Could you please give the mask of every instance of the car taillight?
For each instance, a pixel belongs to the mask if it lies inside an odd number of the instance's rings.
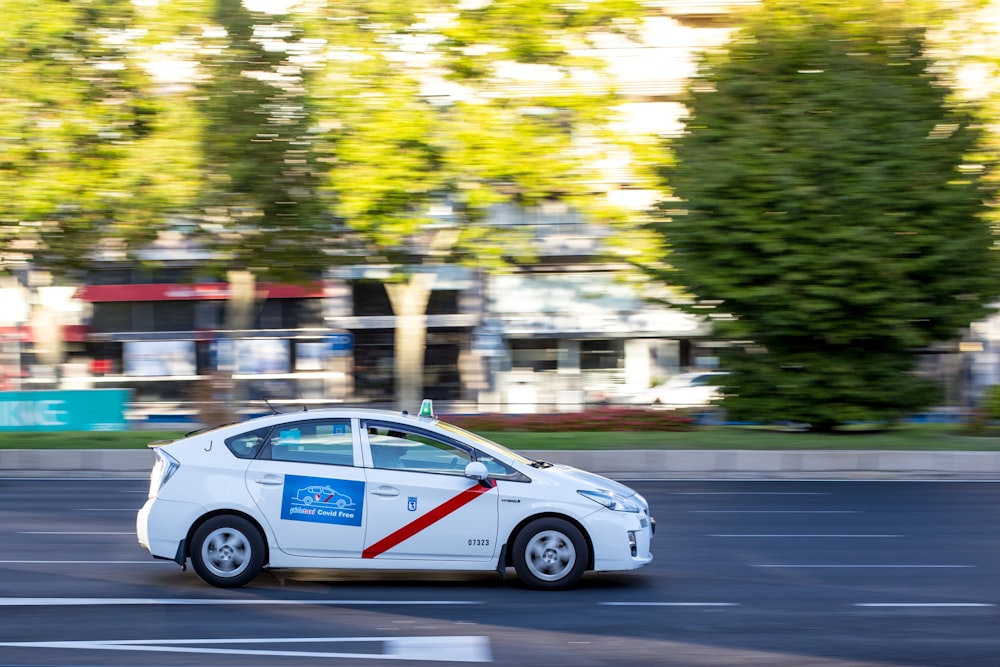
[[[150,482],[149,497],[153,498],[172,476],[180,466],[179,462],[162,448],[154,448],[153,451],[156,459],[151,472]]]

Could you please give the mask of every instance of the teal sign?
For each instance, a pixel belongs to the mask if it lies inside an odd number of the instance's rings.
[[[125,431],[128,427],[125,418],[125,407],[130,397],[130,389],[95,389],[85,390],[0,392],[0,431]]]

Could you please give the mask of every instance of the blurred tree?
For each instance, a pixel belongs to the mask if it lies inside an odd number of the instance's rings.
[[[29,267],[61,274],[74,273],[92,261],[104,238],[112,237],[120,242],[144,244],[155,236],[165,203],[176,199],[176,183],[154,158],[169,121],[153,95],[146,71],[131,57],[138,49],[134,27],[136,6],[129,0],[45,0],[39,1],[10,0],[3,5],[4,17],[0,25],[0,52],[2,59],[0,82],[0,264],[0,270],[17,274]],[[57,379],[64,352],[60,320],[34,297],[27,297],[33,344],[32,349],[39,361],[51,367]],[[19,277],[27,289],[34,289],[36,282]]]
[[[316,122],[309,104],[307,73],[288,60],[303,32],[292,15],[274,16],[247,10],[240,0],[211,0],[208,20],[218,29],[203,37],[202,76],[195,91],[204,128],[201,143],[203,166],[200,200],[205,244],[216,252],[224,268],[247,269],[259,278],[292,281],[318,279],[330,259],[323,249],[331,234],[331,218],[324,211],[318,195],[319,178],[310,134]]]
[[[1000,292],[1000,278],[984,204],[994,196],[983,180],[991,165],[969,161],[981,134],[967,110],[951,100],[941,67],[927,58],[925,27],[938,20],[925,3],[887,3],[871,0],[837,3],[796,0],[767,0],[746,22],[724,53],[709,54],[690,89],[688,132],[672,144],[677,164],[663,172],[680,201],[661,203],[655,228],[671,246],[669,280],[688,287],[699,307],[718,306],[720,334],[754,343],[730,349],[723,358],[730,374],[723,404],[731,418],[761,421],[792,420],[826,431],[848,421],[891,419],[934,404],[936,388],[914,374],[918,350],[959,337],[961,329],[987,313],[985,305]]]
[[[532,232],[516,218],[504,224],[493,215],[502,204],[524,212],[557,201],[608,225],[628,224],[625,213],[608,205],[598,164],[613,150],[628,150],[625,139],[610,131],[617,101],[599,60],[578,55],[597,33],[630,32],[642,14],[639,3],[626,0],[558,4],[543,0],[442,3],[431,0],[397,3],[372,0],[330,3],[320,13],[312,34],[324,37],[328,46],[324,69],[311,86],[329,142],[327,185],[336,201],[334,209],[365,249],[363,260],[389,269],[386,286],[397,319],[395,368],[397,404],[413,408],[421,399],[426,307],[436,274],[427,265],[455,262],[491,270],[533,255]]]
[[[241,0],[175,0],[144,11],[145,43],[156,52],[149,66],[164,71],[167,77],[159,92],[164,104],[190,120],[188,133],[178,136],[185,149],[178,154],[198,156],[177,171],[196,183],[196,197],[184,213],[186,237],[212,252],[203,270],[217,275],[236,270],[267,280],[299,282],[318,279],[330,259],[324,249],[331,236],[331,216],[326,213],[318,194],[319,177],[311,138],[316,125],[306,91],[309,73],[294,61],[302,46],[303,30],[292,14],[279,15],[249,10]]]
[[[517,214],[503,224],[492,214],[500,204],[524,212],[557,202],[608,225],[626,228],[636,221],[608,204],[602,160],[637,148],[613,129],[618,100],[600,59],[582,56],[597,35],[632,33],[644,11],[637,0],[605,0],[560,4],[542,0],[449,0],[304,2],[266,5],[235,0],[174,0],[147,4],[124,0],[14,0],[0,33],[6,75],[0,82],[0,178],[10,196],[0,208],[0,224],[10,240],[31,232],[54,265],[77,266],[97,247],[115,251],[124,260],[163,230],[180,226],[185,238],[207,250],[205,270],[244,286],[230,308],[229,328],[244,327],[260,280],[300,281],[315,278],[333,262],[362,261],[388,269],[387,289],[398,318],[396,366],[398,403],[412,407],[421,395],[425,313],[435,274],[427,265],[456,262],[495,269],[532,255],[532,233]],[[638,235],[634,232],[617,250],[635,252]],[[660,156],[659,150],[645,144],[642,154]]]
[[[247,10],[239,0],[179,0],[161,3],[135,3],[130,0],[11,0],[0,32],[4,74],[0,81],[0,183],[6,194],[0,209],[0,231],[7,250],[16,250],[36,265],[61,271],[90,267],[96,258],[135,261],[160,232],[180,225],[188,242],[205,249],[204,273],[229,276],[232,287],[226,328],[248,328],[259,292],[257,279],[292,281],[316,280],[331,260],[326,251],[332,225],[320,202],[310,132],[315,127],[307,106],[305,73],[293,63],[302,33],[291,19]]]
[[[241,336],[240,332],[253,328],[259,302],[268,297],[262,282],[317,282],[334,259],[329,250],[335,245],[333,219],[321,202],[313,137],[316,124],[307,92],[309,72],[295,61],[303,52],[304,31],[293,14],[252,11],[240,0],[173,0],[146,11],[146,43],[155,49],[160,62],[150,63],[176,74],[160,91],[165,104],[193,121],[178,154],[186,155],[192,148],[198,159],[179,172],[195,179],[197,195],[180,217],[187,242],[207,251],[199,272],[226,279],[229,291],[222,336]],[[243,386],[216,373],[201,391],[236,404],[242,399]]]
[[[3,75],[0,79],[0,187],[4,194],[0,206],[0,239],[6,252],[20,253],[46,269],[65,270],[82,265],[104,235],[147,242],[154,234],[161,209],[174,196],[174,184],[151,158],[162,120],[145,71],[130,57],[136,48],[135,8],[131,0],[47,1],[10,0],[4,4],[4,19],[0,25],[0,51],[3,55]]]

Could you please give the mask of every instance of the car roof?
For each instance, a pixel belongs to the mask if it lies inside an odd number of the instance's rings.
[[[218,429],[224,429],[240,430],[315,419],[334,418],[385,419],[413,425],[427,426],[436,424],[439,420],[435,417],[423,417],[407,413],[380,409],[345,407],[341,408],[323,408],[271,414],[249,418],[245,420],[219,426]],[[194,431],[191,436],[198,435]]]

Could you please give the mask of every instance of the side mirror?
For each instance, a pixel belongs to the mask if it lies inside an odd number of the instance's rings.
[[[464,472],[465,476],[481,482],[487,480],[489,474],[485,464],[479,461],[472,461],[467,464]]]

